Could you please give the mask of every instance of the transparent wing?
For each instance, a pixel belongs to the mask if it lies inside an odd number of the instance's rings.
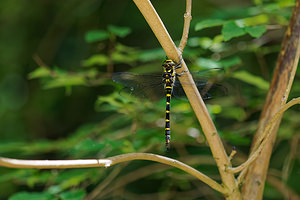
[[[184,72],[186,73],[190,73],[193,77],[195,84],[199,91],[204,101],[205,100],[210,99],[213,97],[223,96],[227,94],[227,88],[220,84],[220,76],[219,78],[220,73],[224,73],[223,69],[215,68],[216,69],[212,69],[203,71],[189,72]],[[185,99],[185,94],[182,85],[189,85],[192,83],[181,82],[180,83],[178,79],[175,83],[173,91],[173,95],[178,98]]]
[[[164,85],[162,77],[162,75],[150,74],[142,75],[133,73],[125,72],[119,72],[121,73],[117,73],[113,74],[112,79],[116,82],[125,86],[127,86],[120,91],[120,94],[126,93],[139,97],[145,98],[149,98],[152,100],[157,100],[165,95],[164,90]]]
[[[156,100],[160,98],[165,96],[164,85],[162,75],[150,74],[146,74],[144,75],[127,72],[121,72],[113,74],[112,79],[116,82],[125,86],[127,86],[120,91],[121,96],[124,92],[125,93],[139,97],[145,98],[149,98],[152,100]],[[206,100],[211,98],[215,96],[221,96],[227,93],[227,89],[220,84],[219,85],[215,79],[214,81],[215,73],[220,69],[214,69],[210,70],[206,70],[203,72],[190,72],[194,79],[196,85],[203,99]],[[178,77],[174,84],[173,91],[173,96],[180,98],[186,99],[184,91],[182,85],[192,84],[190,83],[180,83]]]
[[[112,75],[112,77],[113,81],[114,81],[125,86],[132,88],[155,87],[157,85],[163,85],[163,82],[162,75],[156,75],[148,74],[144,75],[127,72],[119,72],[121,73],[116,73]]]
[[[223,86],[223,85],[215,83],[210,83],[210,82],[206,80],[200,80],[202,81],[197,80],[199,81],[195,81],[196,87],[198,88],[199,92],[202,97],[203,100],[207,100],[212,98],[213,97],[223,96],[226,95],[227,91],[226,87]],[[187,100],[186,96],[181,83],[178,81],[176,81],[173,90],[173,96],[180,99]],[[183,83],[183,85],[186,85],[186,83]]]

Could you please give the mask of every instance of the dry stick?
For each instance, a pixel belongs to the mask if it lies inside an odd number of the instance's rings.
[[[252,147],[250,155],[252,155],[260,144],[260,139],[262,136],[266,126],[275,114],[286,101],[288,97],[295,74],[298,63],[300,50],[299,39],[300,41],[300,11],[299,6],[300,0],[297,0],[290,22],[289,26],[287,30],[277,62],[275,70],[264,108],[262,113],[260,119],[257,131],[253,140]],[[265,181],[273,146],[276,139],[276,134],[282,117],[280,117],[273,125],[273,129],[270,134],[270,141],[264,147],[260,155],[249,168],[242,188],[242,195],[245,200],[255,199],[258,200],[262,199]],[[241,172],[245,175],[245,170]]]
[[[182,55],[183,50],[185,47],[187,42],[189,31],[190,23],[192,18],[191,13],[192,4],[192,0],[186,0],[186,11],[184,15],[184,25],[182,37],[179,45],[178,49],[181,53]]]
[[[223,183],[225,187],[230,190],[229,195],[226,199],[232,199],[237,200],[241,198],[237,183],[233,174],[229,173],[225,170],[227,166],[231,167],[229,159],[225,151],[224,147],[218,134],[214,124],[200,95],[198,90],[190,73],[183,73],[185,74],[178,79],[182,82],[191,83],[189,84],[184,84],[183,88],[196,115],[209,144],[214,158],[217,164]],[[165,28],[161,20],[152,5],[149,0],[134,0],[136,5],[146,20],[149,25],[169,58],[177,62],[178,64],[180,55],[174,43]],[[183,59],[182,61],[181,61],[183,67],[179,69],[183,71],[189,71]],[[179,74],[182,72],[178,72]]]
[[[255,151],[244,163],[237,167],[233,167],[226,169],[230,172],[233,173],[237,173],[245,169],[250,166],[251,163],[260,155],[261,151],[268,142],[271,135],[270,133],[272,129],[274,124],[282,115],[287,109],[296,104],[300,104],[300,97],[298,98],[292,99],[292,100],[283,106],[282,107],[273,117],[268,123],[266,126],[262,136],[262,138],[260,138],[260,144],[258,148]]]
[[[34,168],[41,169],[52,169],[75,168],[79,168],[102,167],[109,167],[119,163],[135,160],[147,160],[159,162],[168,165],[175,167],[184,171],[188,173],[202,181],[207,184],[220,193],[225,194],[228,192],[224,187],[215,181],[193,168],[179,161],[166,157],[148,153],[131,153],[111,157],[104,159],[94,159],[72,160],[30,160],[12,159],[8,158],[0,157],[0,166],[3,166],[13,168],[20,168],[25,169],[30,168],[30,169]]]

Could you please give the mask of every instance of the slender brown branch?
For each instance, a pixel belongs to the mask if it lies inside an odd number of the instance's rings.
[[[282,107],[273,117],[268,123],[266,126],[261,138],[259,139],[260,144],[247,160],[244,163],[237,167],[228,168],[227,170],[232,173],[237,173],[245,169],[250,166],[250,165],[260,154],[262,150],[269,141],[269,139],[271,135],[270,133],[272,129],[274,124],[282,115],[287,109],[296,104],[300,104],[300,97],[298,98],[292,99],[292,100],[283,106]]]
[[[188,37],[189,32],[190,24],[192,18],[191,13],[192,4],[192,0],[186,0],[186,11],[184,15],[184,25],[182,37],[178,48],[181,53],[181,55],[186,45]]]
[[[233,149],[229,157],[229,161],[231,162],[231,161],[236,154],[238,152],[234,149]]]
[[[104,159],[96,159],[74,160],[30,160],[12,159],[8,158],[0,157],[0,166],[3,166],[13,168],[22,168],[48,169],[79,168],[102,167],[109,167],[119,163],[135,160],[147,160],[159,162],[168,165],[175,167],[184,171],[188,173],[202,181],[210,186],[214,189],[224,194],[228,192],[225,188],[215,181],[200,172],[189,166],[179,161],[166,157],[153,154],[145,153],[131,153],[111,157]]]
[[[184,73],[184,75],[178,78],[182,82],[189,83],[191,84],[184,84],[183,88],[196,115],[209,144],[214,158],[216,161],[223,183],[227,188],[231,190],[227,199],[232,199],[236,200],[241,199],[239,189],[237,183],[233,174],[226,171],[227,166],[231,167],[231,165],[215,126],[201,97],[192,77],[190,73]],[[179,63],[180,54],[162,22],[149,0],[133,0],[136,5],[146,20],[149,25],[169,58]],[[183,59],[181,61],[182,66],[178,72],[179,75],[183,71],[189,71]]]
[[[250,156],[254,153],[260,144],[261,138],[263,138],[264,130],[268,123],[280,108],[281,106],[285,104],[288,97],[298,64],[300,52],[300,10],[299,6],[300,0],[297,0],[290,22],[289,26],[287,29],[280,53],[276,65],[275,70],[265,104],[264,108],[261,115],[257,131],[253,140]],[[262,152],[249,168],[242,189],[243,196],[245,200],[255,199],[258,200],[262,199],[265,181],[273,146],[281,119],[280,117],[273,125],[272,131],[270,133],[270,142],[267,143],[262,150]]]

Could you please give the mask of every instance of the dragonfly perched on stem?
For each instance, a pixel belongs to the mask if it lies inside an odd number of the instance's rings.
[[[188,83],[180,83],[177,78],[187,73],[191,73],[195,79],[195,83],[204,101],[212,97],[212,93],[225,93],[226,89],[222,85],[215,83],[209,79],[209,77],[204,75],[202,72],[188,72],[184,71],[180,74],[176,74],[176,69],[181,68],[181,61],[177,65],[173,60],[167,59],[162,63],[163,71],[163,75],[143,74],[138,74],[127,72],[121,72],[113,74],[112,79],[116,82],[125,86],[127,86],[121,90],[139,97],[148,97],[152,98],[156,96],[155,94],[159,94],[160,97],[165,95],[166,99],[165,132],[166,146],[166,150],[169,151],[170,147],[171,134],[170,119],[170,110],[171,96],[180,97],[184,96],[182,85]],[[219,70],[219,68],[215,68],[214,71]]]

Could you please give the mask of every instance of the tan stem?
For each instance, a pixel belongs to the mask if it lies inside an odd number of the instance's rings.
[[[226,199],[232,199],[236,200],[241,199],[239,189],[237,183],[233,174],[226,171],[227,166],[231,167],[230,161],[219,136],[215,126],[201,97],[192,77],[190,73],[184,73],[184,75],[178,78],[181,82],[190,83],[188,84],[184,84],[183,88],[196,115],[209,144],[214,158],[216,162],[224,185],[230,190],[229,195]],[[133,0],[136,5],[146,20],[149,25],[169,58],[177,62],[179,62],[180,55],[173,41],[169,35],[166,29],[158,15],[149,0]],[[189,71],[183,59],[181,60],[182,66],[181,71]],[[178,74],[182,74],[179,71]]]
[[[186,11],[184,15],[184,25],[182,37],[178,48],[181,53],[181,55],[186,45],[188,37],[189,32],[190,24],[192,17],[191,12],[192,4],[192,0],[186,0]]]

